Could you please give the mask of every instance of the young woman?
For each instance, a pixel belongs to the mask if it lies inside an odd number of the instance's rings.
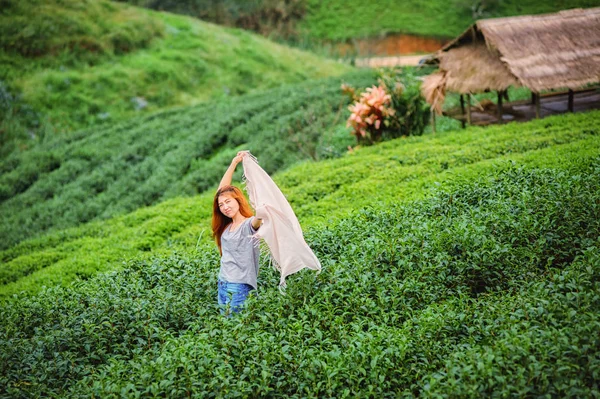
[[[242,161],[247,152],[243,150],[236,155],[222,178],[213,203],[212,229],[214,238],[221,254],[220,270],[218,280],[218,301],[222,314],[229,314],[229,311],[237,313],[241,310],[250,291],[257,288],[257,278],[259,266],[259,251],[258,246],[252,236],[260,227],[262,220],[253,216],[253,212],[245,197],[240,189],[231,185],[232,177],[238,163]]]

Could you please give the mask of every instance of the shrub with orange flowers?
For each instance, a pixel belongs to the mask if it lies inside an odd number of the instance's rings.
[[[347,122],[347,127],[352,127],[356,136],[372,142],[379,141],[381,135],[383,131],[382,126],[388,116],[392,116],[395,112],[390,106],[391,102],[391,97],[382,85],[378,86],[373,85],[360,95],[360,99],[349,107],[351,114]]]
[[[372,144],[380,141],[405,135],[421,135],[427,122],[427,108],[419,91],[419,81],[413,76],[400,70],[380,72],[377,85],[367,88],[360,94],[351,86],[343,84],[342,91],[352,98],[353,102],[348,108],[351,113],[347,121],[347,127],[352,127],[352,134],[355,135],[359,144]]]

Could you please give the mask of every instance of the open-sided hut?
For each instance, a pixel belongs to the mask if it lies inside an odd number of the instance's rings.
[[[539,93],[544,90],[569,89],[569,110],[573,108],[572,91],[588,84],[600,82],[600,7],[585,9],[573,9],[550,14],[487,19],[479,20],[458,37],[449,43],[431,57],[428,63],[439,63],[439,71],[425,78],[422,87],[422,93],[435,112],[441,114],[446,91],[460,93],[464,110],[463,94],[470,100],[470,94],[491,91],[498,91],[498,111],[500,117],[502,110],[502,97],[509,86],[524,86],[531,90],[536,104],[536,113],[539,117]],[[467,118],[470,123],[470,104],[467,104]]]

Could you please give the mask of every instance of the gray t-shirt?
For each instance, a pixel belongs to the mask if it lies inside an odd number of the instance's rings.
[[[230,227],[226,228],[221,237],[221,245],[222,253],[219,277],[220,280],[233,283],[243,283],[251,285],[255,290],[257,287],[257,279],[259,268],[259,249],[257,240],[251,237],[257,231],[253,228],[251,223],[254,217],[250,217],[243,222],[234,232],[230,231]]]

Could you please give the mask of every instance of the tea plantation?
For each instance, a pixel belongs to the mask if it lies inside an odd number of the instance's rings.
[[[562,115],[524,123],[457,129],[458,122],[440,117],[437,133],[422,129],[429,110],[411,97],[429,67],[372,72],[287,47],[243,30],[222,27],[190,17],[139,8],[127,3],[186,11],[207,7],[225,19],[255,10],[278,38],[322,53],[348,40],[399,32],[446,38],[460,33],[474,18],[542,12],[598,5],[598,0],[543,2],[536,0],[422,2],[252,1],[243,8],[235,1],[0,0],[0,373],[0,398],[59,398],[247,398],[413,398],[548,397],[599,398],[600,389],[600,111]],[[258,287],[242,313],[223,318],[217,306],[218,251],[209,232],[214,191],[232,157],[243,148],[251,151],[285,194],[299,218],[306,240],[324,266],[319,274],[306,269],[287,278],[287,289],[279,291],[279,275],[263,250]],[[363,148],[346,126],[352,89],[359,93],[383,78],[392,80],[397,122],[377,120],[389,129],[420,124],[407,136]],[[511,99],[530,97],[526,89],[511,89]],[[449,94],[446,107],[456,106],[459,97]],[[399,95],[413,106],[401,112]],[[242,184],[240,167],[233,179]]]
[[[401,139],[362,149],[338,159],[303,163],[277,175],[275,179],[285,192],[302,222],[308,226],[326,225],[365,206],[382,205],[418,198],[441,182],[458,180],[483,171],[501,170],[508,160],[540,166],[560,165],[564,153],[573,153],[579,156],[591,156],[599,152],[599,143],[596,136],[600,122],[597,112],[543,119],[525,124],[514,124]],[[37,291],[42,285],[65,284],[77,278],[88,277],[100,270],[113,268],[132,256],[147,255],[159,249],[168,251],[174,247],[190,249],[203,240],[210,241],[208,230],[211,209],[212,191],[198,197],[172,199],[153,207],[147,207],[117,218],[89,223],[73,229],[61,230],[25,241],[1,252],[0,297],[23,291]],[[224,169],[229,157],[221,160],[224,164],[215,166],[215,179]],[[6,226],[7,236],[11,231],[19,231],[20,226],[14,224]],[[135,192],[136,188],[133,184],[129,190]]]
[[[217,184],[237,148],[245,147],[264,160],[262,165],[270,174],[303,159],[318,159],[341,155],[354,140],[344,128],[340,133],[336,127],[344,122],[349,100],[339,89],[342,82],[364,87],[375,83],[375,73],[366,70],[336,78],[317,80],[302,84],[288,85],[258,93],[191,107],[183,107],[98,128],[92,128],[49,140],[28,151],[13,154],[0,162],[0,211],[5,217],[0,225],[0,249],[6,248],[22,240],[49,230],[74,226],[95,219],[104,219],[173,197],[200,193]]]
[[[0,316],[0,394],[4,397],[56,396],[61,397],[462,397],[596,397],[600,378],[600,180],[600,112],[551,117],[537,121],[398,139],[329,160],[300,163],[274,176],[300,217],[307,241],[324,265],[320,275],[307,270],[290,277],[285,295],[277,290],[278,275],[263,258],[258,295],[250,299],[247,310],[234,318],[222,318],[216,307],[216,274],[219,256],[208,234],[212,190],[195,197],[170,199],[125,215],[27,239],[1,252],[3,301]],[[258,157],[269,165],[268,152]],[[223,150],[223,162],[234,153]]]

